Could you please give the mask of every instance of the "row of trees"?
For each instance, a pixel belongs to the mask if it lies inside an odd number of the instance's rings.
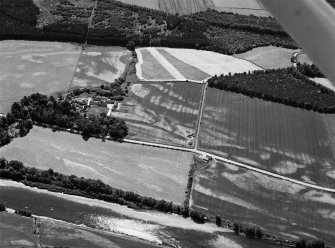
[[[26,185],[46,189],[57,192],[64,192],[68,194],[78,195],[91,198],[98,199],[122,205],[126,205],[132,208],[143,209],[156,210],[167,213],[175,213],[183,216],[185,210],[180,207],[180,206],[164,200],[157,200],[150,197],[144,197],[132,192],[114,188],[106,184],[99,180],[87,179],[73,175],[72,176],[68,176],[55,172],[51,169],[47,170],[40,170],[33,168],[26,167],[19,161],[8,161],[2,158],[0,161],[0,178],[9,179],[23,183]],[[184,215],[189,216],[188,213]]]
[[[16,102],[12,105],[11,112],[15,119],[20,120],[30,120],[53,126],[81,131],[84,136],[99,135],[104,137],[108,135],[112,138],[117,139],[121,139],[128,135],[128,128],[123,120],[112,117],[107,117],[105,113],[98,116],[90,115],[89,116],[81,115],[72,105],[67,99],[59,101],[52,96],[48,97],[48,96],[37,93],[27,97],[25,96],[20,102]]]
[[[251,73],[241,73],[233,75],[224,75],[212,77],[208,82],[210,87],[221,89],[243,94],[252,97],[256,97],[264,100],[281,103],[287,105],[304,109],[316,111],[322,113],[327,113],[331,114],[335,113],[335,92],[310,80],[292,67],[291,68],[281,69],[274,69],[262,71],[255,71]]]

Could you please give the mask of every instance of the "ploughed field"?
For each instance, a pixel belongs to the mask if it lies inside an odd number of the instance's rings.
[[[18,101],[26,95],[30,95],[37,92],[49,95],[54,93],[67,91],[74,73],[81,51],[81,47],[70,43],[48,42],[22,41],[11,41],[0,41],[0,104],[0,113],[7,113],[14,101]]]
[[[335,187],[335,138],[335,115],[324,115],[279,104],[251,98],[239,94],[208,88],[206,95],[206,99],[201,126],[199,144],[200,149],[240,162],[296,179],[310,183],[328,187]]]
[[[221,163],[211,163],[207,168],[197,171],[194,179],[191,202],[192,208],[211,215],[218,215],[224,218],[241,224],[245,226],[259,226],[263,229],[269,232],[283,237],[296,239],[301,238],[305,238],[309,240],[315,237],[322,239],[331,246],[335,243],[335,195],[307,188],[306,187],[270,177],[240,168],[233,165]]]
[[[189,82],[169,82],[159,83],[139,82],[131,85],[129,96],[124,100],[120,109],[115,112],[112,112],[112,116],[124,119],[129,129],[127,138],[132,139],[170,145],[183,146],[189,147],[194,145],[193,140],[195,136],[203,87],[203,85]]]
[[[241,73],[256,70],[260,70],[261,68],[245,60],[240,59],[225,55],[208,51],[189,49],[157,48],[149,47],[151,48],[146,48],[136,49],[139,61],[136,67],[137,71],[137,75],[141,80],[150,81],[167,81],[172,80],[183,81],[187,80],[199,82],[202,82],[211,77],[211,76],[232,73]]]
[[[68,175],[74,175],[87,178],[98,179],[113,187],[137,193],[144,196],[148,196],[157,199],[164,199],[179,203],[183,203],[187,181],[187,177],[193,158],[192,154],[169,150],[157,149],[156,148],[106,141],[105,143],[98,139],[92,138],[85,142],[80,135],[63,132],[52,132],[51,129],[46,129],[35,126],[25,138],[18,138],[12,141],[9,145],[5,146],[0,149],[0,156],[10,160],[17,160],[22,161],[27,167],[35,167],[39,169],[47,169],[51,168],[55,171]]]
[[[76,70],[73,81],[71,86],[74,87],[78,86],[81,87],[96,87],[102,85],[102,84],[113,83],[115,79],[121,77],[125,70],[130,58],[130,51],[124,48],[120,47],[109,47],[87,46],[81,55]]]

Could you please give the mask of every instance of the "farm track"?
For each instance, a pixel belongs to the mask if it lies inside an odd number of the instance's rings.
[[[149,146],[159,148],[175,150],[196,153],[202,155],[209,156],[221,162],[223,162],[240,167],[246,169],[265,175],[275,178],[291,182],[292,183],[304,186],[306,187],[331,193],[335,193],[335,189],[320,186],[304,182],[287,177],[274,173],[264,170],[248,165],[230,160],[220,156],[196,149],[187,148],[175,146],[165,145],[156,143],[139,141],[135,140],[127,139],[123,139],[124,142],[133,144]]]

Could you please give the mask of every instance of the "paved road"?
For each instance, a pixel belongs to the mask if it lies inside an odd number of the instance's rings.
[[[216,160],[224,162],[230,164],[268,176],[278,179],[279,179],[291,182],[300,185],[310,188],[327,192],[331,193],[335,193],[335,189],[320,186],[304,182],[277,174],[272,172],[241,163],[230,160],[223,157],[219,156],[203,151],[200,150],[196,148],[194,149],[182,147],[167,145],[149,142],[138,141],[129,139],[124,139],[124,142],[128,143],[148,146],[166,149],[178,150],[179,151],[190,152],[195,153],[201,155],[209,156],[215,159]]]

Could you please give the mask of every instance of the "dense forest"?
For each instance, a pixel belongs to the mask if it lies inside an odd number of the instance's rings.
[[[222,13],[212,10],[187,16],[171,15],[163,12],[125,4],[112,0],[99,0],[95,10],[92,22],[88,25],[94,5],[94,2],[84,2],[76,4],[68,0],[49,0],[38,2],[39,6],[34,5],[33,0],[3,0],[0,4],[0,39],[25,39],[38,40],[69,41],[81,43],[85,43],[86,39],[88,43],[99,45],[119,45],[126,46],[130,40],[137,46],[161,46],[204,49],[229,54],[244,52],[253,48],[261,46],[273,45],[290,48],[297,48],[296,44],[280,27],[273,18],[250,17],[228,13]]]
[[[299,63],[297,65],[297,70],[304,75],[311,78],[319,77],[320,78],[325,78],[325,77],[321,71],[319,70],[317,66],[313,64],[311,65],[304,63],[303,64]]]
[[[310,80],[294,68],[280,69],[274,69],[262,71],[255,71],[251,73],[243,73],[232,75],[213,76],[208,82],[210,87],[221,89],[243,94],[252,97],[256,97],[264,100],[281,103],[287,105],[304,109],[316,111],[322,113],[335,113],[335,92],[325,87]]]

